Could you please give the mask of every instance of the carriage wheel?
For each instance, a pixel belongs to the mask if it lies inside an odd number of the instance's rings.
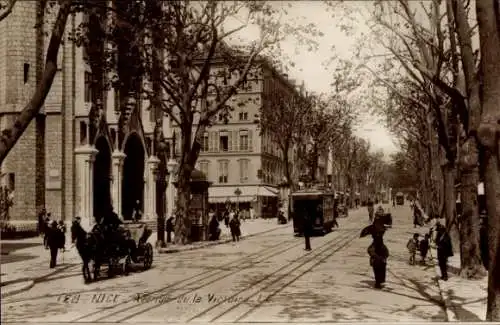
[[[123,265],[123,271],[125,275],[128,275],[131,269],[132,260],[130,255],[127,255],[127,256]]]
[[[145,245],[144,256],[144,270],[145,270],[149,269],[152,265],[153,261],[153,249],[151,244],[150,243],[146,243]]]

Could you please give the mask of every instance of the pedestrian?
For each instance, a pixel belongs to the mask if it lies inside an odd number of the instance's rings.
[[[44,229],[45,229],[44,238],[44,245],[46,249],[49,249],[48,240],[48,235],[50,231],[51,221],[51,213],[47,213],[45,220]]]
[[[413,211],[413,223],[415,229],[417,226],[421,226],[421,212],[417,204],[414,204]]]
[[[229,211],[229,209],[224,212],[224,222],[227,228],[228,226],[229,228],[229,222],[232,217],[232,212]]]
[[[214,213],[211,218],[209,222],[209,240],[214,241],[219,240],[220,236],[221,230],[219,227],[219,222],[216,215]]]
[[[47,244],[50,250],[50,268],[54,268],[56,266],[57,262],[57,257],[58,251],[60,247],[60,236],[57,221],[53,220],[50,227],[48,230],[47,235]]]
[[[167,243],[171,243],[171,235],[174,230],[174,217],[172,216],[168,218],[166,223],[167,241]]]
[[[42,209],[38,215],[38,234],[39,236],[45,233],[46,226],[45,222],[46,214],[46,210],[47,209],[43,208]]]
[[[372,223],[374,214],[374,203],[372,199],[370,197],[367,203],[367,205],[369,216],[369,222]]]
[[[447,282],[448,278],[447,267],[448,258],[453,256],[453,251],[452,246],[451,239],[445,227],[438,222],[436,232],[436,238],[438,261],[439,266],[441,273],[441,279]]]
[[[372,234],[373,242],[368,248],[368,253],[370,257],[370,264],[373,269],[375,280],[375,288],[380,289],[385,282],[386,278],[386,274],[387,260],[389,256],[389,252],[383,241],[383,231],[374,231]]]
[[[233,241],[233,242],[238,241],[239,241],[240,233],[240,222],[237,213],[233,213],[232,216],[231,221],[230,219],[229,225]]]
[[[311,251],[310,237],[312,232],[312,221],[310,215],[309,217],[309,213],[304,211],[303,227],[303,231],[305,240],[305,250],[307,251]]]
[[[140,201],[138,200],[136,200],[135,205],[133,212],[133,220],[138,221],[142,219],[142,213],[140,205]]]
[[[394,209],[396,205],[396,201],[394,197],[392,199],[392,205]]]
[[[60,249],[62,249],[64,253],[66,251],[65,247],[66,239],[66,226],[63,220],[60,220],[58,226],[58,230],[59,230],[58,234],[60,239],[59,238],[60,245]]]
[[[419,234],[417,233],[415,233],[412,238],[411,237],[407,243],[407,248],[410,254],[409,263],[410,265],[414,265],[415,263],[416,257],[416,253],[419,246],[419,242],[418,237],[419,239]]]
[[[429,248],[429,246],[430,234],[425,234],[424,237],[425,238],[421,240],[419,244],[419,249],[422,260],[421,259],[422,264],[425,264],[427,255]]]

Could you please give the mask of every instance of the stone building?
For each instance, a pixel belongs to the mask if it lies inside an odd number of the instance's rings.
[[[251,207],[255,217],[275,217],[278,209],[279,184],[283,182],[284,172],[281,151],[270,133],[260,129],[258,117],[260,107],[266,107],[266,99],[278,93],[284,93],[288,96],[299,96],[299,90],[286,76],[280,73],[266,61],[258,62],[250,71],[245,82],[240,91],[229,100],[228,104],[234,109],[226,120],[222,115],[218,117],[216,123],[207,130],[203,137],[201,149],[196,168],[203,172],[212,184],[209,190],[209,201],[212,209],[224,210],[229,203],[234,208],[238,208],[248,215]],[[295,161],[292,149],[289,158],[291,163]],[[175,132],[179,132],[178,128],[171,125]]]
[[[99,216],[111,206],[122,218],[129,219],[136,204],[142,210],[144,219],[155,223],[158,212],[164,209],[165,195],[156,188],[163,182],[156,176],[159,164],[165,165],[166,155],[157,153],[152,146],[156,122],[162,115],[147,110],[148,104],[134,95],[133,83],[127,82],[118,90],[104,90],[103,86],[91,81],[102,79],[103,72],[83,58],[96,55],[96,49],[104,46],[102,39],[91,51],[85,46],[79,47],[70,41],[64,41],[59,51],[58,70],[53,84],[42,111],[30,125],[1,166],[2,184],[11,194],[13,203],[9,210],[9,219],[11,223],[35,224],[38,211],[45,207],[55,219],[71,220],[75,216],[81,216],[85,225],[90,224],[93,216]],[[44,58],[55,14],[44,19],[43,30],[48,32],[46,37],[35,28],[39,1],[18,1],[11,15],[0,22],[0,125],[3,130],[23,108],[33,93],[43,67]],[[81,14],[77,14],[67,20],[66,37],[78,27],[83,19],[94,19]],[[127,71],[126,61],[119,56],[124,63],[120,71]]]

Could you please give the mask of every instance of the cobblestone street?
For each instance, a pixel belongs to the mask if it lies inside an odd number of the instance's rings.
[[[291,224],[235,243],[230,243],[184,252],[156,255],[152,269],[84,285],[79,265],[71,265],[39,282],[31,290],[5,298],[2,302],[2,322],[190,322],[332,322],[355,321],[446,321],[446,315],[436,280],[434,266],[408,266],[406,242],[414,231],[411,225],[409,207],[392,208],[395,224],[385,235],[390,254],[386,287],[381,290],[373,289],[373,277],[366,251],[372,239],[359,237],[360,231],[367,222],[365,209],[352,210],[348,218],[339,220],[340,228],[323,237],[313,237],[311,252],[305,252],[303,238],[293,237]]]

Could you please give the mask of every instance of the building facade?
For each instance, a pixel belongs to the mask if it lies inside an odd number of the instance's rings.
[[[61,44],[58,61],[58,69],[51,90],[39,115],[29,126],[1,166],[1,186],[8,192],[11,199],[8,211],[1,218],[11,223],[35,224],[40,210],[45,207],[54,219],[70,220],[77,215],[82,217],[84,226],[91,225],[95,217],[100,216],[111,208],[122,218],[130,219],[134,208],[140,208],[144,219],[155,223],[159,210],[165,210],[165,195],[158,191],[159,180],[157,174],[159,165],[165,166],[166,156],[155,151],[152,144],[158,115],[145,109],[149,105],[133,94],[133,89],[108,90],[92,81],[100,78],[95,73],[103,73],[88,64],[85,58],[92,55],[85,46],[77,47],[74,42],[66,41]],[[38,1],[21,1],[16,4],[12,13],[0,23],[0,125],[2,130],[6,128],[29,101],[40,78],[52,26],[57,11],[43,20],[41,30],[48,32],[49,38],[34,28],[37,21]],[[80,25],[83,19],[93,19],[80,13],[69,18],[65,38]]]
[[[249,217],[251,208],[255,217],[275,217],[278,209],[279,193],[278,185],[283,182],[284,172],[282,154],[277,144],[269,133],[261,129],[258,118],[261,107],[269,109],[266,105],[266,100],[278,92],[284,93],[290,96],[299,96],[296,86],[266,62],[257,63],[249,73],[246,81],[238,93],[231,98],[228,103],[233,109],[227,118],[222,115],[218,116],[213,126],[207,129],[203,137],[201,149],[196,168],[204,173],[212,184],[209,190],[209,201],[213,210],[224,210],[229,203],[233,208],[237,208]],[[289,157],[291,162],[295,161],[292,149]],[[174,132],[180,132],[173,125]]]

